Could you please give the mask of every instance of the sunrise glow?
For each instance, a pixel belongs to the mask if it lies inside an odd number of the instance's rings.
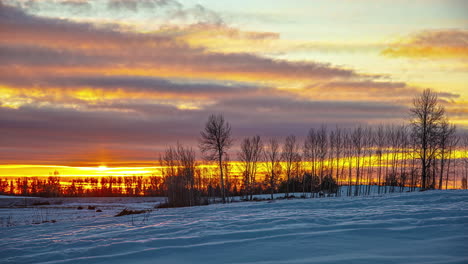
[[[57,172],[66,177],[160,175],[156,161],[165,148],[178,142],[197,148],[199,131],[210,113],[223,113],[232,125],[237,143],[246,136],[256,133],[266,138],[281,138],[293,133],[302,140],[309,129],[325,124],[347,128],[360,124],[372,126],[405,123],[414,96],[427,87],[437,91],[448,116],[462,134],[468,128],[467,43],[466,3],[462,1],[415,1],[398,8],[392,1],[382,1],[377,4],[367,1],[298,1],[295,5],[279,2],[250,1],[247,13],[244,4],[219,1],[66,1],[37,1],[7,0],[0,4],[0,130],[0,176],[48,176]],[[231,154],[235,175],[242,174],[235,163],[239,146],[235,145]],[[196,149],[198,163],[207,165],[200,153]],[[464,154],[460,152],[453,157],[461,158]]]

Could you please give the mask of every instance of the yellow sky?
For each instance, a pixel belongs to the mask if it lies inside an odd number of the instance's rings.
[[[133,167],[139,173],[149,173],[146,167],[140,168],[139,163],[150,164],[164,148],[178,141],[196,147],[198,134],[208,115],[221,112],[232,125],[237,138],[258,134],[267,137],[283,137],[289,134],[304,136],[309,128],[324,124],[352,127],[358,124],[370,125],[406,122],[412,98],[427,87],[437,91],[450,119],[462,133],[468,128],[468,22],[466,1],[451,0],[383,1],[358,0],[354,1],[265,1],[181,1],[125,1],[5,0],[0,5],[0,165],[19,164],[33,164],[36,171],[47,174],[51,168],[35,165],[54,164],[61,166],[95,167],[104,162]],[[77,169],[73,174],[100,173],[85,169]],[[127,167],[112,172],[126,174]]]

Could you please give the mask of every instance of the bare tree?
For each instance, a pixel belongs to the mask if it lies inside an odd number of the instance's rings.
[[[328,136],[327,136],[329,140],[328,152],[328,164],[329,174],[333,179],[335,161],[336,153],[335,151],[336,147],[336,131],[334,131],[332,130]]]
[[[356,161],[356,179],[354,196],[358,196],[360,192],[360,187],[361,165],[361,157],[363,152],[364,142],[363,143],[364,135],[363,130],[361,126],[357,127],[357,129],[356,127],[351,135],[352,145],[353,148]]]
[[[401,140],[400,145],[401,160],[400,159],[401,164],[400,169],[400,192],[404,192],[404,187],[406,187],[409,174],[408,171],[409,154],[408,156],[409,151],[409,147],[410,145],[408,135],[408,126],[402,125],[399,129],[401,135],[400,140]]]
[[[295,185],[300,181],[303,186],[305,182],[304,171],[304,167],[302,161],[302,157],[299,151],[299,147],[297,144],[297,150],[295,156],[293,160],[292,169],[292,177],[293,175],[292,188],[293,192],[298,192],[298,187],[300,186]]]
[[[409,154],[411,158],[410,177],[411,177],[411,191],[413,191],[416,189],[417,183],[419,178],[415,176],[417,175],[417,171],[418,170],[416,164],[418,159],[416,153],[415,148],[416,150],[416,143],[414,139],[410,137],[409,139],[411,147],[411,149],[409,152]]]
[[[218,162],[220,179],[222,200],[224,204],[226,201],[225,183],[223,175],[223,161],[227,153],[227,150],[232,146],[233,140],[231,136],[231,127],[229,123],[225,121],[223,115],[211,115],[208,120],[205,126],[204,131],[201,131],[201,137],[199,143],[199,147],[201,151],[204,155],[207,160],[215,160]]]
[[[183,179],[184,184],[189,193],[188,196],[188,200],[189,206],[191,206],[199,203],[199,201],[196,201],[195,194],[195,171],[197,164],[196,165],[195,151],[190,147],[184,147],[180,144],[177,144],[177,152],[180,162],[180,170],[179,174]]]
[[[378,194],[380,194],[381,190],[382,166],[383,166],[382,162],[382,158],[383,152],[385,145],[385,138],[384,127],[380,124],[377,129],[376,136],[376,142],[375,140],[376,146],[376,152],[378,160],[378,170],[377,174],[378,178]]]
[[[391,153],[391,164],[390,168],[391,170],[389,174],[387,175],[387,181],[386,185],[390,187],[390,192],[394,192],[395,191],[397,175],[398,167],[398,156],[399,144],[400,138],[399,140],[400,135],[398,131],[398,126],[391,125],[389,128],[388,138],[389,142],[390,150],[389,154]],[[388,178],[389,176],[390,178],[389,180]]]
[[[280,165],[281,158],[281,154],[278,141],[275,139],[271,138],[267,143],[264,150],[264,156],[265,164],[268,175],[268,179],[270,187],[271,199],[273,199],[273,193],[279,176],[281,172],[281,163]]]
[[[195,195],[195,171],[196,165],[195,153],[192,148],[184,147],[178,143],[176,148],[170,147],[165,150],[164,154],[159,158],[161,171],[163,176],[167,191],[168,203],[171,206],[192,206],[200,203],[199,197]]]
[[[352,194],[352,171],[353,151],[353,145],[351,135],[351,131],[349,130],[345,130],[344,137],[344,156],[347,164],[348,172],[348,183],[347,196],[351,196]]]
[[[374,135],[373,131],[371,127],[369,127],[365,129],[364,133],[364,155],[366,159],[367,157],[367,163],[365,159],[364,162],[366,164],[367,168],[366,175],[366,179],[367,185],[365,190],[364,190],[367,195],[370,195],[370,191],[372,182],[373,170],[373,161],[372,163],[373,158],[373,154],[374,148],[373,149],[374,141]]]
[[[325,125],[322,125],[320,129],[321,130],[318,130],[316,135],[317,137],[317,148],[318,158],[320,162],[320,177],[321,181],[323,180],[325,169],[325,161],[327,156],[328,148],[328,138],[327,129]]]
[[[286,197],[289,197],[289,188],[291,177],[293,173],[293,167],[294,163],[297,159],[298,151],[299,147],[297,143],[296,142],[296,137],[293,135],[289,135],[286,139],[282,149],[282,159],[285,163],[286,174],[287,178],[287,186]]]
[[[342,131],[341,129],[337,127],[334,134],[334,141],[333,139],[334,145],[333,143],[334,149],[334,153],[336,160],[336,180],[339,186],[340,184],[340,161],[342,157],[343,148],[343,144]],[[343,164],[342,160],[341,163]]]
[[[230,201],[230,196],[232,184],[231,173],[232,166],[230,161],[230,157],[227,153],[223,161],[223,173],[225,185],[225,195],[228,202]]]
[[[425,89],[422,94],[414,99],[413,106],[410,110],[410,119],[412,130],[412,136],[416,144],[416,153],[421,163],[421,181],[422,179],[421,187],[424,189],[428,188],[428,178],[430,166],[432,165],[437,153],[440,125],[444,118],[444,109],[438,102],[438,97],[436,93],[429,89]]]
[[[449,137],[448,146],[448,153],[449,157],[447,165],[447,173],[445,185],[445,189],[449,189],[448,188],[449,175],[451,167],[451,161],[456,162],[456,160],[454,156],[455,152],[456,151],[454,151],[459,143],[460,139],[460,137],[456,135],[455,136],[455,131],[453,135]]]
[[[258,165],[258,162],[261,160],[263,152],[263,144],[259,135],[250,138],[248,137],[243,140],[241,144],[241,149],[238,156],[240,162],[241,170],[243,174],[244,182],[244,187],[251,200],[253,199],[253,189],[255,185],[256,181],[256,177]]]
[[[443,175],[446,164],[452,148],[453,142],[454,144],[455,130],[456,130],[455,125],[451,124],[446,120],[443,120],[440,126],[439,147],[440,148],[439,152],[440,166],[439,184],[438,185],[439,189],[442,189],[443,185]],[[449,168],[446,170],[449,171]]]
[[[316,163],[317,165],[317,147],[316,149],[317,143],[317,136],[315,131],[312,127],[312,129],[310,129],[305,140],[303,148],[303,153],[304,159],[308,162],[310,162],[311,167],[310,171],[311,171],[312,178],[313,177],[317,176]],[[311,190],[313,190],[312,185],[311,186]]]
[[[463,174],[461,181],[461,188],[463,189],[467,189],[468,187],[468,134],[464,134],[462,138],[461,144],[462,152],[463,154],[461,155],[465,158],[462,158],[462,162]]]

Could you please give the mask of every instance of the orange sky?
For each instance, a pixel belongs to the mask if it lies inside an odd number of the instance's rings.
[[[157,1],[112,0],[98,1],[43,0],[39,1],[7,0],[0,3],[0,155],[0,175],[29,173],[48,174],[55,165],[65,172],[71,167],[81,167],[67,174],[74,175],[136,172],[149,173],[161,150],[178,142],[196,147],[198,134],[210,113],[222,113],[231,124],[235,139],[258,134],[264,137],[284,137],[292,133],[303,138],[310,127],[317,127],[324,123],[331,126],[352,127],[357,124],[370,125],[406,122],[408,110],[413,97],[426,87],[437,91],[450,119],[464,132],[468,127],[468,22],[466,2],[453,0],[379,1],[378,6],[371,0],[349,1],[271,1],[255,0],[248,3],[204,0],[197,3],[179,0]],[[98,166],[120,167],[117,172]],[[30,164],[22,167],[6,166]]]

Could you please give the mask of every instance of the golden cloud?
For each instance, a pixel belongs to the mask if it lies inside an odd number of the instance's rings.
[[[381,52],[382,55],[392,57],[425,58],[438,59],[460,59],[464,60],[468,59],[468,30],[440,30],[424,31],[410,36],[402,41],[391,44]]]

